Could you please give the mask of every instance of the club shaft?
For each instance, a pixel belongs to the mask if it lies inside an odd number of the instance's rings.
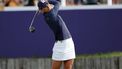
[[[39,12],[39,10],[37,11],[36,12],[33,17],[31,23],[29,27],[31,27],[33,24],[35,19]]]

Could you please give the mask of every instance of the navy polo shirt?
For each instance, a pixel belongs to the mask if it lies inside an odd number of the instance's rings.
[[[44,18],[46,22],[54,33],[55,37],[55,40],[58,41],[64,40],[72,37],[71,36],[71,35],[68,29],[65,24],[65,23],[61,17],[62,16],[58,15],[59,5],[60,7],[60,2],[58,1],[49,1],[49,3],[54,5],[53,9],[51,9],[51,11],[47,13],[42,14],[44,15]]]

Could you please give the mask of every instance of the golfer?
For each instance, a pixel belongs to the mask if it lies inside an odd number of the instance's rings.
[[[43,15],[46,22],[50,28],[54,33],[55,37],[55,41],[53,49],[52,60],[52,69],[60,69],[62,62],[64,65],[64,69],[72,69],[73,63],[75,58],[75,54],[74,43],[72,39],[72,37],[68,29],[65,24],[65,23],[61,17],[62,16],[58,15],[59,8],[60,4],[60,1],[56,0],[58,1],[47,1],[41,0],[38,2],[38,6],[41,13],[42,12]]]

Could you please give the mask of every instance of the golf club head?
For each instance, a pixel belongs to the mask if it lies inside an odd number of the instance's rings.
[[[34,31],[35,33],[35,27],[31,26],[29,28],[29,32],[33,33]]]

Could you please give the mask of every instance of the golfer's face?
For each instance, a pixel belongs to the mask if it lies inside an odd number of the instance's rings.
[[[48,13],[50,11],[48,7],[49,6],[42,8],[41,12],[42,10],[42,13]]]

